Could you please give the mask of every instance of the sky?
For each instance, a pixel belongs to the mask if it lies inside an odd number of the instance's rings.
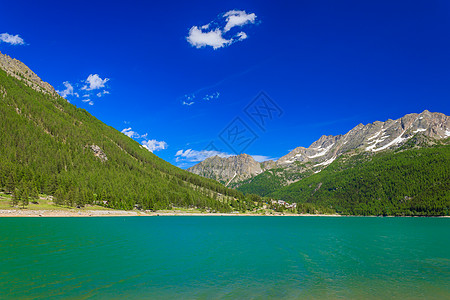
[[[0,51],[21,60],[72,104],[85,109],[97,118],[136,140],[158,156],[181,168],[187,168],[212,155],[224,156],[247,153],[259,161],[279,158],[298,146],[307,147],[321,136],[344,134],[358,124],[399,118],[408,113],[419,113],[425,110],[450,114],[450,1],[440,1],[226,1],[16,1],[2,1],[0,13]]]

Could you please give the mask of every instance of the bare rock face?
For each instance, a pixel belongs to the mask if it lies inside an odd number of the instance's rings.
[[[366,125],[359,124],[344,135],[330,136],[322,136],[308,147],[298,147],[276,161],[269,161],[261,163],[256,162],[250,156],[243,154],[226,158],[212,157],[188,169],[189,171],[206,177],[225,182],[238,182],[255,176],[267,170],[275,168],[282,168],[294,173],[301,173],[312,170],[318,172],[328,166],[338,157],[345,153],[358,153],[362,152],[373,153],[395,149],[410,141],[419,141],[442,140],[450,137],[450,117],[440,113],[432,113],[426,110],[419,114],[413,113],[396,120],[388,120],[384,122],[377,121]]]
[[[275,161],[260,163],[254,160],[250,155],[244,154],[240,154],[240,155],[228,157],[222,157],[216,156],[207,158],[202,162],[188,169],[190,172],[209,178],[224,182],[225,184],[229,184],[231,182],[236,182],[244,180],[259,174],[263,172],[267,169],[275,166]]]
[[[265,170],[271,169],[275,167],[276,167],[276,162],[272,160],[268,160],[268,161],[261,162],[260,164],[262,169]]]
[[[90,147],[91,151],[95,154],[93,155],[97,157],[102,161],[100,162],[106,162],[108,159],[106,155],[99,146],[95,145],[91,145]]]
[[[7,55],[5,55],[0,52],[0,68],[4,70],[7,74],[16,78],[22,81],[27,85],[37,91],[56,96],[57,94],[53,87],[48,83],[43,81],[32,71],[25,64],[18,60],[14,59]]]
[[[432,113],[426,110],[419,114],[409,114],[397,120],[388,120],[384,122],[377,121],[366,125],[360,124],[355,127],[344,135],[332,136],[323,136],[307,148],[299,147],[282,157],[277,162],[277,166],[285,166],[297,161],[302,163],[309,162],[316,165],[328,165],[343,153],[351,151],[363,151],[373,153],[397,148],[403,145],[416,135],[423,136],[438,140],[450,137],[450,117],[440,113]]]

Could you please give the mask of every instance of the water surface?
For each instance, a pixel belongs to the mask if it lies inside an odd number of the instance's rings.
[[[436,218],[307,217],[279,217],[169,216],[163,217],[19,218],[0,218],[0,299],[101,299],[184,298],[266,299],[329,298],[407,298],[412,299],[435,298],[450,298],[450,219]]]

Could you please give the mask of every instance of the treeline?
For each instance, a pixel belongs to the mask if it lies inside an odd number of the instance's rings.
[[[441,145],[426,148],[392,151],[375,155],[364,153],[346,159],[342,157],[319,173],[283,188],[269,195],[276,198],[296,202],[303,205],[314,205],[332,209],[341,214],[356,215],[433,216],[449,215],[450,201],[450,146]]]
[[[119,209],[132,209],[136,207],[153,210],[177,207],[193,207],[215,211],[225,212],[253,207],[254,203],[245,197],[241,192],[228,188],[213,180],[204,178],[175,167],[145,149],[138,143],[93,117],[86,111],[76,107],[60,97],[54,97],[37,92],[0,70],[0,85],[4,93],[0,94],[0,190],[13,194],[17,190],[27,186],[41,194],[54,195],[55,202],[62,205],[81,206],[88,204],[97,204]],[[103,163],[90,149],[91,144],[99,146],[109,159]]]

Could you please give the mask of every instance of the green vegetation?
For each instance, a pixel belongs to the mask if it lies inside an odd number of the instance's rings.
[[[261,196],[265,196],[270,194],[287,185],[293,181],[297,181],[301,179],[311,175],[313,173],[310,169],[301,173],[296,171],[288,170],[281,168],[275,168],[264,172],[254,177],[239,183],[239,185],[236,189],[246,194],[251,193],[257,194]]]
[[[60,211],[89,210],[109,210],[111,209],[102,206],[96,205],[91,205],[87,204],[83,207],[79,209],[72,207],[64,205],[57,205],[53,202],[52,197],[48,195],[40,194],[38,200],[31,200],[26,208],[28,210],[56,210]],[[18,203],[14,202],[15,193],[9,194],[0,192],[0,210],[22,210],[23,206]]]
[[[276,198],[299,203],[298,210],[330,209],[342,214],[357,215],[434,216],[449,215],[450,201],[450,146],[442,144],[418,149],[408,144],[396,151],[390,151],[374,155],[363,153],[353,156],[342,156],[321,172],[273,192],[269,196]]]
[[[144,148],[138,143],[93,117],[85,110],[76,107],[60,97],[55,97],[37,92],[23,83],[0,70],[0,190],[13,196],[16,205],[28,206],[28,201],[35,201],[37,193],[53,195],[55,204],[81,207],[96,204],[115,209],[130,209],[137,208],[153,210],[170,209],[174,207],[195,208],[223,212],[252,210],[262,204],[246,199],[241,192],[227,188],[213,180],[207,179],[180,169],[166,162]],[[107,157],[106,161],[97,156],[91,148],[95,144]]]

